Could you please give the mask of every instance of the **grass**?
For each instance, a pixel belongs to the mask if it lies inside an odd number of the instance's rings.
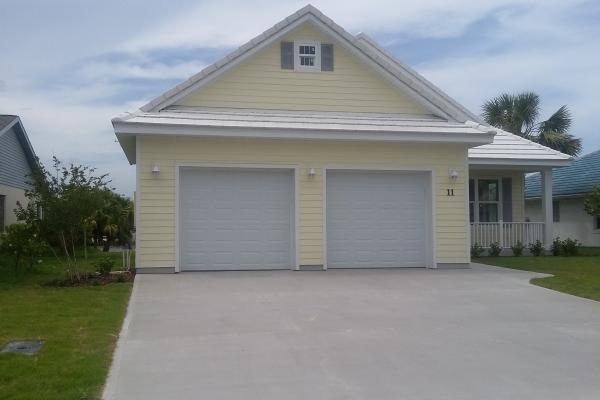
[[[539,257],[483,257],[476,260],[481,263],[516,269],[552,274],[552,277],[538,278],[531,279],[532,284],[589,299],[600,301],[600,248],[596,247],[581,248],[580,256],[568,257],[543,256]]]
[[[131,283],[116,283],[104,286],[65,288],[50,287],[41,285],[55,278],[64,276],[64,269],[54,257],[47,257],[31,271],[15,273],[11,260],[0,257],[0,347],[10,340],[21,339],[43,339],[45,343],[37,355],[30,356],[12,353],[0,353],[0,399],[95,399],[100,397],[110,364],[117,336],[121,326],[132,287]],[[82,262],[82,270],[92,270],[91,262],[107,254],[91,250],[87,263]],[[121,266],[121,253],[111,253],[117,266]]]

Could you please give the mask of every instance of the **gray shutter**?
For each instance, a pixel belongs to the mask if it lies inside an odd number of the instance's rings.
[[[502,220],[505,222],[513,222],[512,197],[512,178],[504,177],[502,180]]]
[[[294,42],[281,42],[281,69],[294,69]]]
[[[321,71],[333,71],[334,67],[334,55],[333,44],[321,44]]]

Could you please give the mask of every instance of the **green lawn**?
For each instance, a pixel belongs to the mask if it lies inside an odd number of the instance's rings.
[[[32,356],[10,353],[0,353],[0,399],[94,399],[99,398],[110,364],[117,336],[121,326],[132,287],[132,283],[115,283],[104,286],[69,288],[46,287],[40,284],[64,275],[64,270],[54,258],[48,257],[31,272],[15,274],[10,260],[0,257],[0,348],[12,339],[43,339],[45,343],[37,355]],[[92,251],[84,268],[91,269],[90,262],[104,255],[100,252]],[[121,253],[113,253],[117,267],[121,265]]]
[[[580,256],[572,257],[555,257],[551,256],[533,257],[483,257],[476,260],[476,262],[510,268],[551,274],[555,276],[543,278],[535,278],[531,280],[533,284],[577,296],[600,301],[600,248],[583,248]]]

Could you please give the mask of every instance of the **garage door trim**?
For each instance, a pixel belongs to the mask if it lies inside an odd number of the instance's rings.
[[[181,221],[180,222],[181,214],[180,206],[181,200],[180,182],[181,170],[184,168],[213,169],[235,169],[246,170],[250,169],[259,170],[269,170],[274,169],[293,171],[293,196],[294,202],[293,206],[294,210],[294,216],[291,229],[293,247],[293,257],[291,269],[299,270],[299,242],[298,244],[299,232],[299,169],[297,165],[259,164],[203,163],[177,163],[175,166],[175,273],[181,272]]]
[[[401,166],[397,167],[375,166],[324,166],[323,171],[322,187],[323,193],[322,199],[323,215],[323,237],[322,241],[323,247],[323,269],[327,271],[327,258],[328,254],[327,237],[327,171],[342,171],[349,172],[353,171],[360,172],[407,173],[424,173],[427,178],[428,184],[429,196],[427,196],[428,202],[426,208],[430,211],[428,221],[426,221],[426,244],[425,248],[426,254],[426,268],[436,268],[435,241],[435,186],[435,174],[433,168],[421,167],[413,167]]]

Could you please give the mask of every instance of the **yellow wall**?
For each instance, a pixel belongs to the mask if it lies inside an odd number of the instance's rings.
[[[461,145],[407,144],[268,140],[254,139],[215,139],[192,137],[138,137],[139,200],[137,241],[140,247],[138,267],[174,267],[175,260],[175,164],[180,163],[208,163],[273,164],[292,165],[300,167],[299,198],[299,249],[301,265],[323,264],[323,192],[322,167],[343,166],[421,167],[434,169],[435,173],[436,244],[437,262],[462,263],[467,261],[467,220],[465,192],[465,177],[466,147]],[[456,182],[449,182],[448,173],[450,168],[457,169],[460,175]],[[160,176],[153,176],[150,171],[155,163],[160,166]],[[317,175],[309,180],[307,173],[309,168],[315,168]],[[454,188],[455,197],[447,197],[447,188]]]
[[[470,171],[470,178],[497,178],[508,177],[512,178],[512,199],[513,221],[504,221],[507,222],[520,222],[524,221],[524,186],[523,171],[499,170],[480,170],[474,169]]]
[[[229,71],[214,82],[179,101],[177,105],[194,106],[248,108],[290,110],[304,110],[358,112],[429,114],[423,107],[402,93],[390,83],[345,50],[339,44],[324,36],[306,23],[288,34],[282,41],[305,40],[314,40],[334,44],[334,71],[304,72],[280,69],[280,40],[263,50],[233,70]]]
[[[17,188],[12,187],[4,185],[0,185],[0,195],[6,196],[5,199],[4,222],[5,226],[18,222],[17,221],[14,211],[17,207],[17,202],[20,202],[22,206],[26,206],[28,202],[23,189]],[[0,226],[0,230],[2,229]]]

